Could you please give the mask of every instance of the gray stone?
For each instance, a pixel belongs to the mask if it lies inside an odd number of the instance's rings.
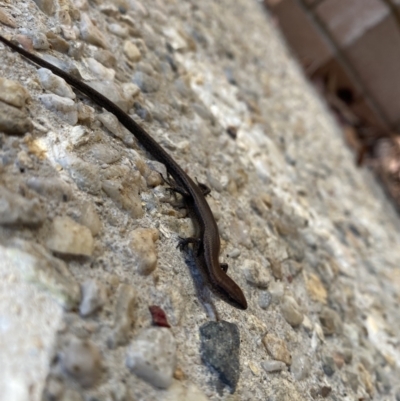
[[[357,391],[359,384],[360,383],[358,374],[353,370],[352,369],[348,369],[345,373],[345,376],[350,387],[354,392],[358,392]]]
[[[203,119],[210,122],[214,120],[214,117],[208,108],[204,107],[204,105],[200,103],[193,103],[192,106],[194,111]]]
[[[87,201],[81,208],[81,212],[78,218],[78,222],[83,225],[89,228],[91,232],[93,237],[94,237],[100,233],[103,227],[102,222],[93,204]]]
[[[34,0],[37,5],[40,9],[42,11],[46,14],[50,16],[51,15],[53,15],[56,5],[54,0]]]
[[[81,284],[81,288],[82,300],[79,309],[80,314],[85,317],[88,316],[101,308],[104,304],[106,300],[107,296],[106,290],[104,286],[100,283],[93,279],[89,279]]]
[[[48,110],[53,111],[61,118],[69,124],[74,126],[78,121],[78,112],[76,103],[72,99],[63,97],[53,94],[45,94],[38,97],[44,105]]]
[[[138,85],[142,92],[146,93],[150,93],[158,91],[160,84],[159,80],[154,77],[149,75],[144,72],[140,71],[136,71],[134,75],[133,80],[134,83]]]
[[[121,159],[121,153],[115,149],[114,149],[108,145],[103,144],[101,143],[97,143],[99,144],[94,144],[90,149],[89,154],[91,154],[99,163],[112,164],[113,164],[117,162]]]
[[[63,351],[61,355],[61,362],[64,372],[75,380],[84,387],[93,387],[100,380],[102,373],[102,357],[97,347],[92,343],[88,341],[84,341],[77,339],[72,339]]]
[[[271,277],[268,270],[268,266],[264,266],[257,262],[249,260],[245,260],[243,266],[245,276],[248,283],[258,288],[264,289],[267,288],[271,280]]]
[[[279,303],[281,300],[284,294],[284,286],[282,282],[278,281],[271,281],[271,282],[268,289],[274,303]]]
[[[95,58],[90,57],[86,59],[86,64],[90,70],[93,75],[100,81],[108,81],[113,82],[115,78],[116,73],[114,69],[112,68],[108,68],[106,67],[95,59]]]
[[[89,81],[87,84],[105,96],[110,100],[118,105],[123,111],[127,112],[130,102],[126,99],[122,90],[117,84],[112,81],[103,81],[100,80],[96,81]]]
[[[29,188],[35,191],[39,194],[45,197],[50,199],[54,199],[61,202],[65,202],[72,199],[72,188],[62,180],[56,177],[43,177],[35,176],[27,179],[26,184]]]
[[[37,50],[48,50],[50,47],[49,43],[45,34],[41,32],[35,33],[37,34],[32,35],[32,40],[33,48]]]
[[[100,170],[99,166],[86,162],[76,157],[72,156],[67,156],[59,159],[59,163],[68,171],[71,177],[75,182],[79,189],[86,191],[92,194],[96,194],[100,192],[101,188],[101,182],[99,179],[100,174]]]
[[[43,87],[57,95],[71,99],[75,99],[76,95],[71,88],[65,81],[65,80],[52,73],[51,71],[45,68],[39,68],[38,73],[39,79]]]
[[[298,353],[295,353],[292,357],[291,373],[296,380],[299,381],[306,379],[309,375],[310,374],[311,366],[310,360],[306,355]]]
[[[126,128],[121,125],[116,117],[112,114],[107,112],[103,112],[102,114],[97,115],[97,119],[116,137],[122,140],[127,146],[132,147],[136,142],[136,140],[132,134]]]
[[[272,300],[272,296],[271,296],[270,292],[266,291],[262,291],[259,293],[258,302],[259,306],[263,309],[268,309],[268,308],[271,304]]]
[[[218,322],[209,322],[204,324],[200,327],[201,345],[201,358],[205,364],[216,372],[221,383],[230,387],[231,392],[235,392],[240,373],[239,350],[240,352],[240,335],[237,325],[224,321]]]
[[[55,57],[49,54],[43,54],[43,59],[63,70],[74,77],[78,79],[83,80],[83,79],[78,69],[75,65],[71,60],[62,60]]]
[[[390,379],[389,372],[387,371],[382,367],[378,366],[375,371],[376,373],[376,378],[378,383],[378,387],[380,391],[380,393],[387,394],[390,392],[392,387]]]
[[[261,364],[264,370],[269,373],[274,372],[280,371],[282,370],[286,370],[286,365],[284,362],[280,361],[271,360],[269,361],[264,362]]]
[[[108,29],[110,32],[111,33],[122,38],[127,38],[129,35],[129,29],[126,25],[122,25],[117,23],[112,23],[108,25]]]
[[[129,341],[134,318],[136,295],[133,287],[125,284],[122,284],[119,289],[118,292],[115,310],[115,319],[113,331],[108,341],[109,347],[113,349],[119,346],[126,345]]]
[[[0,186],[0,225],[8,225],[39,226],[44,222],[45,218],[44,211],[38,199],[27,199],[18,194],[13,193],[3,186]]]
[[[327,376],[332,376],[335,372],[336,368],[335,367],[335,363],[334,359],[331,355],[325,354],[323,354],[322,359],[322,366],[323,370]]]

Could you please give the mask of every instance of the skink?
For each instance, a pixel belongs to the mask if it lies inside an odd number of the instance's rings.
[[[220,265],[219,261],[220,245],[220,239],[217,225],[211,210],[205,198],[203,187],[195,183],[175,161],[153,138],[124,111],[103,95],[80,80],[75,78],[57,67],[13,43],[0,35],[0,41],[33,62],[42,67],[47,68],[88,97],[99,106],[116,116],[120,123],[132,133],[146,150],[158,161],[164,164],[169,174],[174,180],[176,184],[176,190],[182,194],[190,213],[195,219],[200,231],[200,237],[196,248],[198,256],[212,286],[219,296],[232,305],[242,310],[247,309],[247,301],[241,289],[226,273],[227,265]],[[182,242],[194,242],[190,240]]]

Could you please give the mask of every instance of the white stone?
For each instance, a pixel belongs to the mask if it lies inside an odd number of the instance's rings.
[[[52,73],[51,71],[45,68],[39,68],[38,73],[39,79],[43,87],[57,95],[68,98],[73,99],[77,98],[75,94],[71,88],[65,81],[65,80]]]
[[[171,329],[156,327],[144,330],[133,340],[128,350],[126,363],[129,369],[139,377],[156,387],[163,389],[167,389],[172,384],[173,374],[176,362],[176,342],[170,330]]]
[[[63,120],[67,122],[71,125],[75,125],[78,121],[78,112],[76,103],[72,99],[63,97],[53,94],[45,94],[38,97],[44,105],[48,110],[56,112]]]

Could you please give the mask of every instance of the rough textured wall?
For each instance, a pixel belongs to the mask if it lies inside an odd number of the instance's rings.
[[[130,400],[305,400],[323,398],[330,400],[395,399],[399,374],[399,219],[367,171],[355,169],[353,159],[328,113],[303,78],[261,5],[254,1],[142,1],[3,1],[0,7],[1,34],[14,38],[27,48],[91,84],[131,114],[169,152],[190,175],[213,189],[208,199],[219,225],[222,243],[221,261],[229,262],[228,274],[242,287],[250,307],[245,311],[235,309],[212,293],[193,263],[193,254],[176,249],[178,238],[193,235],[192,223],[184,211],[167,202],[171,196],[158,173],[165,172],[110,115],[44,70],[39,69],[1,45],[0,124],[1,138],[0,181],[0,400]],[[162,327],[163,315],[154,305],[165,311],[170,327]]]

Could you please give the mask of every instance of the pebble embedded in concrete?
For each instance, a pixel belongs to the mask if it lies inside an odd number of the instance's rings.
[[[307,277],[307,290],[312,300],[325,304],[327,303],[328,292],[318,276],[314,274],[309,274]]]
[[[9,105],[0,101],[0,130],[6,134],[11,135],[22,135],[32,130],[33,125],[26,110],[21,110],[18,108]]]
[[[268,268],[269,264],[265,263],[263,265],[255,261],[245,260],[243,266],[244,273],[247,281],[250,284],[261,289],[267,288],[271,280],[271,277],[269,273]]]
[[[33,190],[39,194],[49,199],[54,199],[65,202],[72,199],[72,188],[62,180],[56,177],[47,177],[31,176],[26,181],[26,185]]]
[[[0,22],[3,24],[8,26],[12,28],[16,28],[17,27],[16,20],[8,13],[4,11],[6,10],[0,10]]]
[[[128,344],[130,337],[134,320],[136,294],[133,287],[125,284],[122,284],[118,290],[115,311],[115,318],[113,331],[108,340],[109,347],[113,349],[119,346],[122,346]]]
[[[91,194],[97,194],[100,192],[102,185],[101,181],[97,178],[100,176],[100,170],[99,166],[92,163],[89,163],[75,156],[71,155],[66,155],[58,160],[58,163],[67,170],[70,176],[75,182],[79,189],[86,191]]]
[[[99,382],[102,374],[102,357],[97,347],[92,342],[84,341],[74,338],[69,343],[63,350],[61,356],[61,364],[63,369],[66,374],[75,380],[84,387],[92,387]]]
[[[100,309],[104,304],[106,302],[107,296],[105,287],[100,283],[95,280],[88,279],[81,284],[81,289],[82,299],[79,308],[80,315],[85,317],[90,315]]]
[[[94,25],[89,16],[85,13],[81,13],[80,30],[82,38],[87,42],[96,46],[103,47],[101,48],[107,49],[109,46],[108,41],[105,36],[96,25]]]
[[[204,363],[216,372],[219,380],[224,385],[229,386],[231,393],[235,392],[240,373],[239,353],[240,347],[240,335],[236,325],[225,321],[211,322],[206,323],[200,327],[201,345],[201,357]]]
[[[325,335],[341,334],[343,330],[343,326],[342,321],[338,313],[332,309],[325,306],[320,313],[319,318]]]
[[[300,307],[294,298],[288,295],[286,295],[283,299],[280,306],[282,314],[287,322],[293,327],[297,327],[302,323],[303,319],[303,314]]]
[[[332,376],[335,372],[336,369],[334,360],[332,356],[326,353],[322,355],[322,366],[324,373],[328,376]]]
[[[120,124],[117,118],[112,114],[105,111],[97,116],[97,119],[114,135],[122,140],[127,146],[132,147],[136,140],[132,134],[124,127]]]
[[[152,385],[161,389],[166,389],[170,387],[173,381],[173,373],[175,369],[176,361],[176,340],[168,328],[152,328],[144,329],[137,337],[132,340],[127,353],[126,360],[126,364],[130,371],[140,378]]]
[[[128,112],[128,108],[130,104],[129,100],[125,98],[122,88],[113,81],[94,80],[88,82],[88,85],[99,92],[105,96],[114,103],[118,105],[123,111]],[[131,132],[129,136],[132,136]]]
[[[12,106],[19,108],[22,108],[26,103],[26,102],[30,97],[29,93],[26,88],[16,81],[7,79],[0,76],[0,101]]]
[[[141,58],[141,54],[140,51],[136,45],[130,41],[128,41],[128,40],[124,42],[124,48],[123,46],[124,52],[130,61],[134,62],[138,62]]]
[[[266,291],[262,291],[259,293],[258,302],[259,306],[263,309],[268,309],[268,308],[271,304],[272,300],[272,296],[271,296],[270,292]]]
[[[61,118],[65,121],[72,126],[78,122],[78,112],[76,103],[72,99],[54,94],[43,94],[38,97],[47,109],[54,112]]]
[[[305,379],[309,377],[312,366],[311,365],[310,360],[306,355],[298,353],[294,353],[292,356],[292,364],[290,369],[293,376],[297,381],[300,381]]]
[[[54,0],[34,0],[37,5],[45,14],[49,15],[49,16],[53,14],[56,6]]]
[[[170,386],[166,392],[165,397],[162,401],[209,401],[210,399],[197,387],[192,383],[184,384],[179,381],[175,380],[171,386]]]
[[[68,42],[63,38],[61,36],[57,35],[52,32],[46,32],[46,36],[48,41],[51,48],[61,53],[67,54],[70,48],[70,46]]]
[[[262,363],[262,366],[265,371],[268,372],[268,373],[281,371],[286,369],[286,365],[284,362],[280,361],[270,360],[271,361],[266,361]]]
[[[104,179],[102,182],[102,188],[105,193],[123,210],[129,212],[130,216],[135,219],[142,217],[144,212],[142,207],[141,200],[139,196],[139,190],[137,184],[140,180],[140,176],[141,175],[137,174],[137,179],[121,182],[116,180]]]
[[[48,90],[59,96],[71,99],[73,100],[77,97],[71,88],[65,81],[65,80],[52,73],[51,71],[45,68],[39,68],[38,73],[39,79],[43,87]]]
[[[34,283],[39,288],[47,292],[60,304],[67,310],[70,310],[77,307],[80,301],[81,297],[79,286],[72,275],[69,271],[67,266],[64,262],[48,253],[46,249],[41,245],[21,240],[15,240],[10,248],[6,248],[6,253],[14,265],[20,272],[23,278],[28,282]]]
[[[288,365],[291,365],[292,361],[291,355],[284,340],[281,339],[272,334],[268,333],[263,337],[262,342],[264,345],[270,356],[276,360],[281,361]]]
[[[94,249],[94,241],[91,233],[88,228],[77,223],[67,216],[61,217],[54,218],[51,231],[46,242],[47,247],[53,251],[64,255],[91,256]]]
[[[142,92],[147,93],[151,93],[156,92],[159,88],[160,84],[158,79],[154,76],[152,76],[146,73],[141,71],[137,71],[134,75],[133,78],[133,82],[140,88]]]
[[[45,214],[43,208],[38,199],[27,199],[16,193],[11,192],[6,188],[0,185],[0,225],[7,225],[40,226],[45,220]]]
[[[133,256],[133,263],[137,271],[142,275],[148,275],[153,272],[157,265],[157,252],[155,246],[155,242],[158,240],[159,236],[158,230],[154,229],[147,229],[139,228],[130,233],[130,246],[132,250]]]
[[[95,59],[90,57],[86,59],[86,63],[89,68],[93,74],[97,79],[107,81],[114,81],[115,75],[115,70],[111,68],[108,68],[103,65]]]

